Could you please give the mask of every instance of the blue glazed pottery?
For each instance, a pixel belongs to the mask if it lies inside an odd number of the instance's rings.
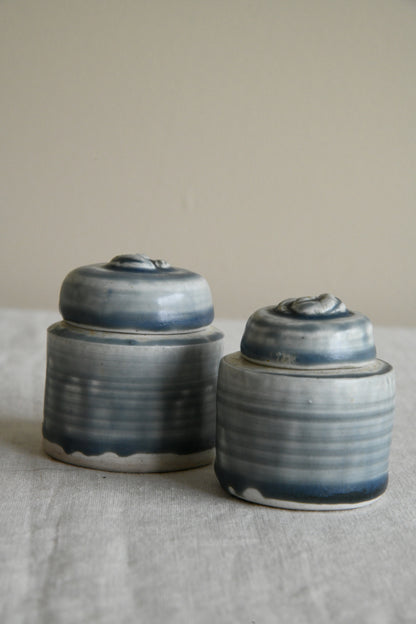
[[[210,290],[206,280],[200,275],[139,254],[118,256],[106,264],[97,264],[76,269],[65,278],[60,292],[60,309],[64,319],[48,328],[47,364],[43,429],[44,449],[52,457],[73,464],[100,469],[131,472],[147,472],[176,470],[204,465],[212,462],[215,437],[215,401],[218,365],[222,351],[223,334],[210,325],[213,318],[213,308]]]
[[[389,453],[393,420],[395,392],[394,372],[389,364],[376,358],[371,321],[363,315],[349,311],[337,297],[327,294],[287,300],[277,305],[258,310],[249,318],[241,343],[241,351],[228,355],[221,360],[218,380],[217,403],[217,448],[215,468],[218,479],[225,490],[242,499],[271,506],[295,509],[325,510],[353,508],[368,504],[379,497],[387,487]]]

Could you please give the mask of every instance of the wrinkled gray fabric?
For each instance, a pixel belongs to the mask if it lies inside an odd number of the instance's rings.
[[[253,505],[229,497],[220,489],[211,467],[174,473],[147,475],[105,473],[58,463],[44,455],[41,448],[41,430],[47,325],[59,317],[51,312],[2,310],[0,314],[0,491],[0,622],[5,623],[126,623],[130,622],[182,624],[241,623],[359,623],[416,622],[416,448],[415,425],[416,382],[416,329],[375,328],[379,356],[395,365],[397,378],[397,405],[388,493],[378,502],[358,510],[334,512],[293,512]],[[219,321],[215,324],[226,332],[226,352],[237,350],[244,323],[239,321]]]

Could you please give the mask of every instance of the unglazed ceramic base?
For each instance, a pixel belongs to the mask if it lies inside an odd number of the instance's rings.
[[[293,510],[314,511],[332,511],[352,509],[366,506],[380,499],[382,495],[376,497],[372,499],[355,503],[322,504],[314,503],[307,503],[280,499],[266,498],[257,490],[253,488],[248,488],[240,496],[232,487],[228,487],[228,492],[236,497],[250,502],[273,507]]]
[[[139,453],[123,457],[111,452],[107,452],[100,455],[92,456],[88,456],[80,452],[76,451],[70,454],[66,453],[61,446],[44,439],[43,442],[43,447],[46,453],[57,460],[78,466],[108,471],[145,473],[148,472],[163,472],[183,470],[203,466],[212,463],[214,456],[214,449],[210,449],[200,452],[187,454],[183,455],[171,453],[161,453],[157,454],[149,453]]]

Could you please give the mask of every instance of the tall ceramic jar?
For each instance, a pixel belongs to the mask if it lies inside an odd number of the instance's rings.
[[[215,400],[218,366],[222,350],[223,334],[210,325],[213,318],[213,308],[210,290],[206,280],[197,274],[139,254],[118,256],[106,264],[96,264],[75,269],[64,280],[60,295],[60,310],[64,320],[48,328],[47,361],[43,429],[44,449],[52,457],[73,464],[99,469],[132,472],[170,471],[204,465],[212,462],[215,433]]]
[[[372,327],[370,320],[361,314],[349,311],[337,297],[326,294],[315,298],[308,297],[286,300],[278,305],[260,309],[249,318],[241,343],[241,352],[226,355],[221,361],[218,384],[216,475],[226,491],[246,500],[278,507],[321,510],[341,509],[366,505],[380,496],[387,487],[389,451],[393,419],[395,389],[393,369],[389,364],[376,358]]]

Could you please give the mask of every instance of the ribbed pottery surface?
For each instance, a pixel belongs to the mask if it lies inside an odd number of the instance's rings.
[[[197,453],[213,447],[215,431],[215,397],[218,363],[221,356],[222,333],[212,328],[184,334],[162,335],[134,335],[86,330],[61,322],[50,327],[48,333],[48,350],[43,433],[46,440],[58,445],[67,453],[79,452],[87,456],[95,456],[110,452],[123,457],[138,453],[167,453],[182,454]]]
[[[349,311],[339,299],[330,294],[324,294],[317,297],[307,297],[285,300],[277,306],[270,306],[257,310],[248,320],[241,343],[241,353],[249,360],[270,366],[288,368],[331,368],[361,366],[371,362],[376,356],[371,320],[361,314]]]
[[[245,491],[256,491],[257,498],[318,503],[354,503],[374,498],[383,492],[386,486],[394,404],[394,375],[390,365],[379,360],[360,368],[318,371],[279,370],[249,363],[239,353],[226,356],[221,362],[218,383],[216,474],[224,488],[244,498]]]
[[[160,260],[153,260],[141,254],[120,255],[108,263],[91,265],[80,267],[70,272],[63,281],[60,296],[60,310],[65,320],[85,326],[130,332],[175,332],[198,329],[209,325],[212,321],[214,314],[211,293],[208,283],[202,276],[184,269],[170,266],[167,262]]]

